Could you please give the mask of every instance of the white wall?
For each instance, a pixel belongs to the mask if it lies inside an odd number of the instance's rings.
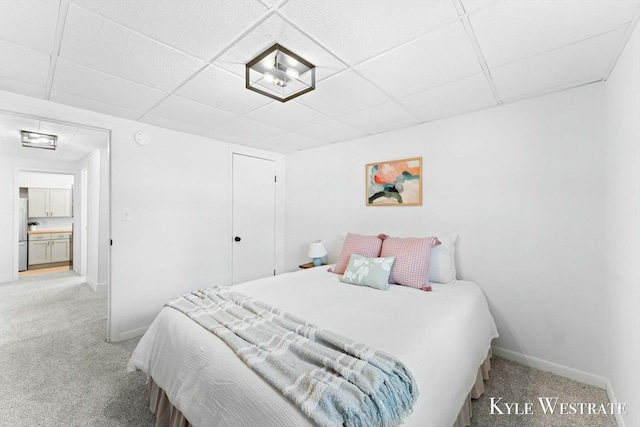
[[[230,284],[230,250],[231,246],[229,204],[229,152],[235,150],[276,160],[276,170],[283,172],[283,156],[118,118],[0,91],[0,108],[7,110],[111,130],[111,202],[110,217],[112,246],[110,250],[110,320],[109,335],[111,340],[125,339],[143,333],[167,300],[177,294],[212,284]],[[278,182],[276,237],[276,254],[282,253],[283,183]],[[150,146],[142,147],[134,142],[133,135],[140,130],[149,133],[152,139]],[[122,221],[122,208],[131,208],[133,221]],[[282,270],[282,255],[277,258],[276,270]],[[0,225],[5,214],[0,211]]]
[[[627,403],[632,409],[623,419],[626,426],[640,426],[640,334],[640,26],[637,26],[606,85],[606,238],[605,242],[606,284],[605,296],[608,308],[607,337],[607,376],[617,401]]]
[[[487,110],[298,153],[287,156],[285,259],[290,270],[307,261],[306,250],[311,239],[323,239],[329,252],[329,261],[336,262],[346,232],[423,236],[454,231],[459,232],[458,257],[459,277],[477,282],[486,294],[501,335],[494,345],[600,376],[605,374],[603,285],[604,195],[603,135],[604,131],[603,84],[595,84]],[[419,207],[365,207],[365,163],[415,157],[423,157],[423,205]]]
[[[56,188],[71,189],[74,184],[74,175],[45,173],[28,171],[19,172],[19,187],[29,187],[52,188]]]
[[[86,229],[87,237],[87,254],[86,279],[88,284],[95,291],[101,291],[103,287],[106,289],[107,283],[100,283],[99,271],[101,267],[106,268],[107,258],[104,263],[100,263],[99,255],[100,249],[100,198],[101,184],[100,180],[101,170],[101,149],[96,149],[86,158],[87,176],[87,224]]]

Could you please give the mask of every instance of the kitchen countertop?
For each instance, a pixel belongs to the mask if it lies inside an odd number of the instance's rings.
[[[28,234],[41,234],[60,233],[70,233],[73,231],[70,229],[56,229],[48,230],[42,229],[44,230],[37,229],[39,230],[32,231],[28,231]]]

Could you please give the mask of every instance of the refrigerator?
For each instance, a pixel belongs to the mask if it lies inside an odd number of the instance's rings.
[[[27,222],[28,222],[28,198],[19,198],[19,240],[18,244],[19,254],[19,271],[27,270],[28,258],[28,236],[27,232],[28,228]]]

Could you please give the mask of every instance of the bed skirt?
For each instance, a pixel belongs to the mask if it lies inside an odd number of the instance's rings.
[[[156,427],[192,427],[191,425],[181,412],[170,402],[164,390],[155,383],[150,376],[148,384],[147,398],[151,412],[156,415]],[[456,421],[452,427],[467,427],[471,425],[472,410],[471,399],[478,399],[484,392],[484,381],[489,379],[491,351],[490,349],[488,355],[478,369],[475,382],[462,407],[459,413]]]

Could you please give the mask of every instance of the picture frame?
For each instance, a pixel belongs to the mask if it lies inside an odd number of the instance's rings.
[[[422,206],[422,157],[414,157],[405,159],[385,161],[367,164],[365,169],[366,179],[366,206]]]

